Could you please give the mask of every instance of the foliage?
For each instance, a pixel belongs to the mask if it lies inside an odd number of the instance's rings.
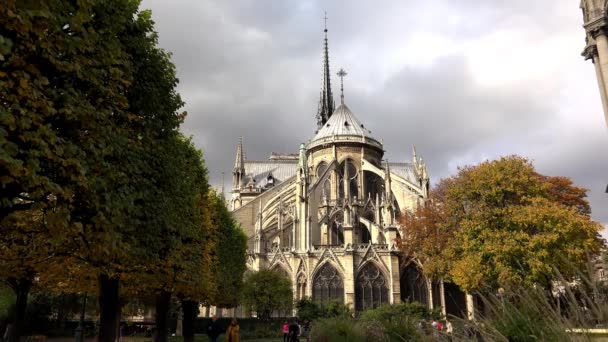
[[[305,297],[305,298],[299,300],[295,303],[297,311],[297,316],[302,320],[314,320],[320,318],[352,317],[352,311],[349,306],[338,300],[332,300],[322,303],[315,301],[310,298]]]
[[[368,341],[366,327],[352,318],[338,317],[336,318],[331,318],[315,321],[311,331],[311,340],[314,341],[324,342],[343,341],[353,342],[362,341],[360,342]],[[374,341],[381,341],[377,339]]]
[[[326,318],[341,317],[351,317],[353,313],[349,305],[345,304],[339,300],[328,300],[330,301],[324,302],[319,305],[320,309],[319,308],[320,317]]]
[[[214,279],[216,279],[217,287],[215,298],[213,298],[213,304],[222,307],[233,307],[237,306],[243,289],[243,276],[246,269],[246,259],[247,237],[229,211],[223,195],[219,195],[212,191],[209,195],[211,225],[215,228],[213,235],[210,238],[214,241],[216,246],[215,255],[215,263],[212,267],[214,271]],[[277,286],[277,296],[284,295],[283,283],[271,280],[272,277],[266,278],[271,284]],[[283,297],[278,300],[279,306],[285,305]],[[262,276],[258,280],[264,280]],[[286,280],[290,285],[290,280]]]
[[[322,316],[321,314],[321,310],[320,306],[314,301],[310,298],[306,297],[296,301],[295,305],[298,318],[304,321],[310,321]]]
[[[443,273],[465,291],[476,291],[485,287],[496,288],[524,282],[528,287],[537,284],[546,287],[550,286],[554,267],[567,277],[574,276],[573,270],[583,266],[587,259],[587,253],[596,253],[601,245],[598,232],[602,227],[590,219],[585,190],[574,186],[569,179],[562,177],[550,177],[539,174],[528,160],[515,156],[511,156],[461,168],[456,176],[441,181],[426,205],[429,209],[420,209],[413,215],[402,218],[404,225],[402,245],[405,251],[427,263],[431,272]],[[424,242],[424,238],[430,238],[431,243]],[[432,247],[435,242],[439,244],[440,248]]]
[[[361,313],[360,319],[368,328],[368,334],[373,334],[377,336],[376,340],[397,341],[419,341],[423,332],[418,328],[418,324],[422,321],[429,321],[433,319],[439,319],[440,315],[439,310],[430,310],[425,306],[417,302],[406,302],[398,304],[388,304],[382,305],[375,309],[365,311]]]
[[[439,319],[440,313],[438,309],[432,310],[428,309],[425,305],[417,302],[405,302],[398,304],[388,304],[382,305],[374,309],[368,310],[361,313],[360,317],[362,320],[375,321],[389,321],[393,319],[397,319],[400,317],[410,317],[416,320],[422,320]]]
[[[441,203],[440,193],[433,190],[425,203],[417,207],[413,212],[407,211],[400,217],[400,223],[403,228],[402,238],[397,238],[397,244],[407,257],[418,260],[424,273],[431,277],[437,277],[446,273],[447,269],[447,265],[444,257],[442,253],[451,241],[453,233],[449,230],[449,226],[445,223],[447,219],[445,208]]]
[[[557,297],[555,293],[539,287],[530,289],[520,285],[507,289],[502,293],[489,293],[481,297],[486,308],[485,313],[475,322],[461,321],[459,325],[463,326],[465,330],[457,329],[456,335],[460,337],[467,335],[473,335],[482,336],[485,340],[502,341],[565,341],[574,339],[573,335],[577,335],[576,340],[587,341],[591,337],[585,333],[573,333],[571,329],[592,328],[599,326],[604,326],[608,323],[607,296],[598,296],[600,284],[593,282],[585,272],[579,272],[577,277],[579,281],[574,283],[565,281],[559,274],[555,275],[563,287],[563,295]]]
[[[291,309],[293,297],[291,281],[281,273],[279,271],[267,269],[263,269],[246,275],[243,286],[242,295],[242,302],[244,306],[252,311],[256,312],[258,317],[262,319],[269,319],[274,312],[286,311]]]
[[[0,225],[1,249],[0,278],[12,285],[18,295],[18,312],[23,312],[30,286],[36,280],[49,287],[57,286],[61,291],[90,292],[100,278],[101,338],[112,340],[119,309],[119,282],[129,295],[138,295],[137,290],[162,289],[169,292],[177,290],[189,294],[201,282],[205,291],[218,286],[210,282],[204,247],[209,220],[204,219],[208,188],[206,172],[200,152],[176,132],[185,114],[178,111],[184,103],[176,92],[177,78],[169,54],[158,48],[150,11],[139,11],[139,0],[125,0],[70,2],[51,0],[39,2],[9,0],[0,7],[0,172]]]
[[[9,318],[9,310],[11,306],[14,303],[15,299],[14,293],[12,291],[9,287],[1,283],[0,284],[0,322],[8,318]]]

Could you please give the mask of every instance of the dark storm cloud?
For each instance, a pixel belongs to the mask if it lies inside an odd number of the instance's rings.
[[[578,55],[584,39],[578,18],[578,6],[563,7],[563,2],[515,0],[511,1],[386,1],[380,7],[364,1],[272,1],[268,0],[216,1],[145,1],[141,7],[152,9],[162,47],[172,52],[180,80],[180,92],[186,102],[189,115],[183,128],[204,151],[213,184],[219,185],[222,171],[227,172],[226,185],[230,185],[236,142],[243,135],[248,159],[265,159],[272,152],[296,152],[299,144],[313,137],[321,74],[322,18],[324,9],[328,11],[333,92],[339,102],[339,86],[335,72],[343,65],[349,72],[346,82],[346,98],[350,108],[378,138],[384,140],[388,158],[394,161],[410,160],[412,143],[424,157],[435,181],[452,174],[456,166],[514,153],[532,158],[542,173],[572,177],[576,183],[589,188],[595,219],[608,223],[608,199],[602,191],[608,181],[608,160],[605,155],[608,133],[588,128],[602,123],[599,102],[574,115],[598,116],[598,121],[574,127],[555,118],[565,109],[561,102],[567,81],[561,73],[553,76],[490,84],[479,81],[479,70],[492,70],[475,64],[461,45],[482,35],[523,29],[527,38],[541,43],[567,26],[580,35],[580,45],[567,49],[567,53]],[[400,60],[415,56],[424,61],[427,47],[434,48],[433,42],[407,51],[402,58],[395,51],[427,31],[454,42],[454,51],[431,57],[423,67]],[[597,92],[592,67],[589,63],[584,83]]]

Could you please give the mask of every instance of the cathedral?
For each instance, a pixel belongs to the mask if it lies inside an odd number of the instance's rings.
[[[461,299],[445,296],[447,284],[426,279],[415,260],[406,260],[394,242],[400,236],[399,215],[405,211],[411,211],[424,202],[428,195],[430,181],[426,165],[413,148],[411,160],[395,162],[384,159],[385,145],[357,117],[345,102],[343,88],[339,105],[336,109],[331,86],[327,32],[325,28],[323,51],[322,83],[317,114],[317,127],[311,139],[299,146],[299,154],[271,154],[267,160],[257,161],[246,159],[242,140],[237,144],[231,195],[228,202],[234,216],[248,236],[247,269],[253,271],[263,268],[277,269],[291,279],[295,300],[307,297],[317,301],[339,300],[359,312],[386,303],[399,303],[406,300],[419,301],[431,308],[457,308]],[[347,74],[341,69],[337,76],[343,77]]]

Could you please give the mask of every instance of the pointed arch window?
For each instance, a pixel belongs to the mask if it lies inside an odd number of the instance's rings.
[[[371,262],[366,265],[363,268],[358,274],[355,288],[356,310],[359,311],[375,308],[382,304],[389,303],[389,294],[388,283],[383,274],[377,266]]]
[[[332,300],[336,300],[342,302],[344,301],[344,285],[342,277],[336,269],[330,263],[326,263],[321,268],[316,275],[313,282],[313,299],[322,303]]]
[[[427,306],[429,301],[427,283],[421,271],[414,265],[411,264],[401,270],[400,283],[401,291],[401,301],[416,301]]]

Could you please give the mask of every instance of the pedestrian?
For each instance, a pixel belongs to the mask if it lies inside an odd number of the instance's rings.
[[[4,341],[9,341],[11,333],[12,333],[13,326],[10,322],[6,327],[3,337]]]
[[[447,320],[446,321],[446,333],[448,334],[452,334],[453,330],[453,327],[451,322]]]
[[[309,342],[310,335],[311,329],[311,325],[309,320],[306,320],[302,329],[301,336],[308,342]]]
[[[294,319],[290,325],[289,326],[289,342],[299,342],[300,329],[299,326],[298,322]]]
[[[235,318],[233,318],[226,332],[226,342],[239,342],[240,340],[240,328]]]
[[[288,342],[289,340],[289,325],[287,321],[285,321],[282,327],[283,337],[283,342]]]
[[[218,342],[220,334],[221,335],[223,331],[223,330],[217,320],[217,316],[213,314],[211,322],[207,328],[207,335],[209,336],[210,342]]]
[[[431,325],[432,327],[432,335],[434,338],[438,338],[439,334],[438,331],[438,327],[439,323],[435,320],[433,320]]]

